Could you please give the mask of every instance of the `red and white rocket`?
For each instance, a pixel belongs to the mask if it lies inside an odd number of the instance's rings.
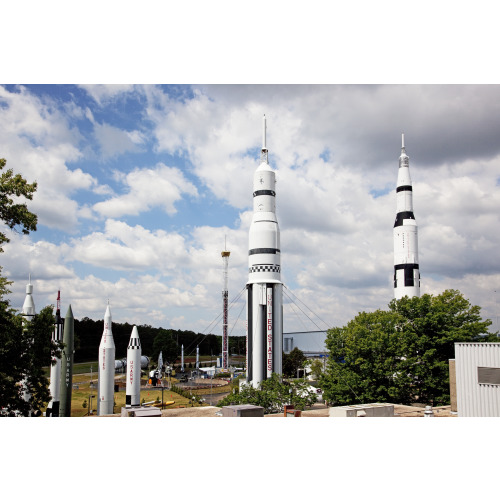
[[[126,386],[126,407],[131,407],[140,406],[140,388],[141,366],[141,358],[142,350],[137,327],[133,326],[132,332],[127,350]]]
[[[60,401],[60,389],[61,371],[62,359],[54,356],[53,355],[50,374],[50,384],[49,388],[51,397],[50,403],[49,401],[46,412],[46,416],[51,417],[59,417]],[[58,291],[56,306],[55,325],[51,340],[62,342],[63,340],[63,325],[64,321],[61,317],[60,310],[60,291]]]

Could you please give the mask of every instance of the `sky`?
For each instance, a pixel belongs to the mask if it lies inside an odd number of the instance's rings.
[[[282,277],[285,287],[284,332],[315,330],[344,325],[359,312],[386,308],[393,296],[393,223],[396,212],[396,184],[402,132],[410,162],[415,217],[418,225],[421,293],[438,294],[449,288],[458,289],[497,326],[500,267],[498,252],[500,240],[500,85],[279,84],[265,85],[136,85],[10,84],[0,86],[0,157],[7,158],[7,166],[39,186],[29,208],[38,215],[38,230],[27,236],[9,232],[10,240],[0,257],[4,275],[14,281],[11,304],[20,309],[30,273],[37,310],[54,302],[60,289],[63,315],[70,303],[76,318],[102,319],[109,298],[113,321],[221,334],[222,251],[226,243],[229,252],[230,335],[245,335],[244,289],[248,271],[248,235],[252,212],[252,178],[260,159],[262,116],[266,114],[269,161],[277,176],[277,215],[281,231]]]

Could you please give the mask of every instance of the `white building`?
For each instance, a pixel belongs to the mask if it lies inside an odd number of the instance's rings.
[[[500,417],[500,343],[485,343],[455,343],[455,360],[457,403],[458,417]]]

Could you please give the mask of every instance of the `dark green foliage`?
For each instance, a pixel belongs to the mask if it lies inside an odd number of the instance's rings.
[[[273,373],[271,378],[264,380],[257,389],[250,385],[244,384],[237,393],[228,395],[217,403],[217,407],[227,406],[233,404],[251,404],[264,407],[264,413],[277,413],[283,411],[284,404],[293,404],[295,409],[303,410],[317,402],[317,394],[309,391],[310,384],[302,380],[289,382],[281,381],[279,374]]]
[[[177,343],[173,336],[172,332],[167,330],[161,329],[155,338],[153,344],[152,356],[155,361],[158,357],[161,350],[164,364],[173,364],[181,354],[181,347]]]
[[[322,361],[318,359],[314,359],[311,363],[310,367],[311,369],[311,373],[314,378],[314,380],[319,380],[323,372],[324,365]]]
[[[491,321],[481,321],[479,306],[473,306],[457,290],[448,290],[437,296],[427,295],[410,299],[406,296],[398,301],[394,300],[389,304],[389,311],[362,312],[342,328],[332,328],[327,335],[326,345],[330,354],[326,373],[320,378],[325,400],[336,405],[342,405],[358,403],[385,402],[404,404],[422,403],[436,405],[449,404],[449,359],[454,359],[454,342],[493,341],[496,337],[486,335]]]
[[[296,347],[288,354],[283,353],[283,362],[282,367],[283,371],[283,375],[289,377],[297,377],[297,370],[304,367],[304,364],[307,359],[303,352]]]
[[[169,390],[189,399],[191,398],[191,395],[189,391],[187,391],[180,387],[176,385],[172,385],[171,389],[169,389]]]
[[[184,345],[185,356],[194,356],[196,352],[196,346],[199,345],[201,356],[218,355],[221,349],[221,336],[197,334],[191,331],[176,330],[153,327],[149,325],[137,325],[143,354],[152,358],[155,363],[159,352],[155,357],[153,345],[155,338],[162,332],[167,332],[175,341],[178,346]],[[102,335],[104,326],[103,320],[94,320],[86,317],[81,320],[75,319],[75,362],[93,361],[97,358],[98,350]],[[133,326],[127,323],[118,323],[112,322],[112,329],[116,350],[116,360],[126,357],[128,345]],[[234,342],[234,345],[245,345],[245,337],[229,337],[229,343]]]
[[[0,301],[0,405],[7,415],[21,414],[28,417],[30,410],[39,414],[41,410],[48,402],[50,397],[47,378],[42,368],[50,364],[52,355],[60,357],[60,344],[56,345],[51,339],[54,322],[53,310],[52,306],[45,307],[23,328],[21,316],[11,309],[7,301]],[[32,397],[29,402],[24,401],[22,381]]]
[[[27,235],[31,231],[36,231],[37,220],[37,216],[29,211],[25,203],[14,203],[13,197],[23,197],[32,201],[33,195],[37,188],[37,183],[28,184],[26,180],[19,174],[14,175],[11,168],[0,174],[0,219],[11,229],[16,230],[17,227],[21,227],[22,233]],[[10,241],[4,232],[0,232],[0,252],[3,252],[1,245]],[[0,158],[0,171],[5,167],[6,163],[5,159]]]

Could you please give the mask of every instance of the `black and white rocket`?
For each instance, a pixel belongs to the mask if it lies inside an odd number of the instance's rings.
[[[420,296],[420,276],[418,256],[418,242],[417,225],[413,211],[413,201],[412,184],[409,169],[409,158],[406,153],[404,142],[404,134],[402,134],[402,143],[401,154],[399,158],[399,166],[396,193],[397,203],[397,213],[393,231],[394,241],[394,298],[398,300],[404,296],[411,298]]]
[[[98,396],[98,415],[104,415],[113,414],[114,400],[114,387],[115,365],[115,345],[112,333],[112,320],[109,303],[104,316],[104,329],[99,348],[99,365]]]
[[[141,356],[142,352],[140,340],[137,327],[133,326],[132,332],[127,350],[127,360],[126,383],[126,407],[131,407],[140,406],[140,389],[141,367]]]
[[[48,417],[59,417],[60,399],[60,387],[61,373],[62,359],[53,355],[50,373],[50,385],[49,387],[51,399],[47,406],[46,415]],[[56,307],[55,322],[54,330],[52,336],[52,340],[58,342],[63,342],[63,319],[61,318],[60,307],[60,291],[58,291]]]
[[[268,150],[266,144],[266,119],[264,114],[263,123],[263,143],[261,151],[261,162],[254,175],[253,190],[253,216],[249,233],[249,276],[247,284],[247,357],[246,362],[247,382],[256,387],[273,373],[282,374],[282,357],[283,317],[280,247],[280,233],[276,215],[275,173],[270,167],[268,161]]]

